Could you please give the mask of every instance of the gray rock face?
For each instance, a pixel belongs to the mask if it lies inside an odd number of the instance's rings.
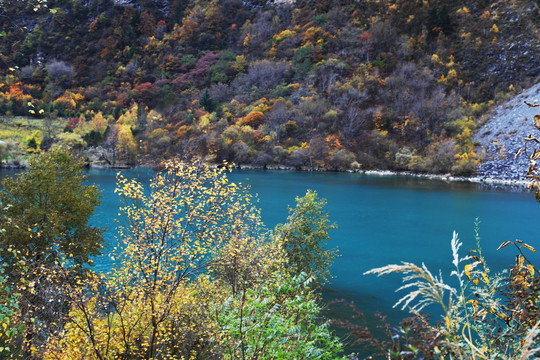
[[[519,149],[525,146],[524,139],[530,134],[540,139],[540,131],[534,127],[533,121],[534,115],[540,114],[539,108],[528,107],[524,101],[540,104],[540,83],[523,92],[508,102],[496,108],[485,125],[479,129],[474,138],[480,145],[485,154],[485,159],[478,169],[478,176],[484,178],[491,178],[507,180],[524,180],[529,164],[528,157],[524,153],[515,160],[515,155]],[[530,143],[527,151],[532,152],[534,144]]]
[[[132,0],[113,0],[114,4],[117,5],[125,6],[127,5],[131,5],[135,2]]]
[[[150,0],[145,2],[148,4],[152,4],[155,7],[159,9],[164,13],[167,13],[169,9],[169,5],[167,0]],[[136,8],[140,8],[141,4],[140,5],[141,0],[113,0],[114,5],[126,6],[130,5]]]

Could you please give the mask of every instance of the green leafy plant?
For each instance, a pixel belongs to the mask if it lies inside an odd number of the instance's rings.
[[[18,322],[19,303],[19,299],[21,295],[13,286],[9,285],[9,280],[5,272],[5,268],[6,264],[0,264],[0,358],[7,359],[16,358],[18,351],[18,345],[20,342],[20,333],[21,335],[26,327]],[[21,266],[25,261],[21,259]]]
[[[326,323],[320,323],[319,316],[320,308],[316,301],[316,297],[309,284],[313,279],[303,273],[295,277],[283,276],[278,275],[268,286],[261,286],[243,290],[240,296],[230,297],[216,308],[218,332],[223,341],[223,359],[337,359],[342,350],[342,346],[338,339],[332,335]]]
[[[330,222],[328,213],[324,211],[326,200],[319,198],[317,192],[308,190],[305,196],[296,198],[296,208],[289,207],[289,215],[285,224],[277,224],[275,231],[276,235],[283,240],[283,246],[287,254],[288,260],[295,274],[299,274],[303,272],[310,274],[316,278],[319,283],[325,283],[331,278],[330,267],[334,259],[337,255],[337,249],[326,249],[327,241],[330,240],[329,232],[337,226]]]

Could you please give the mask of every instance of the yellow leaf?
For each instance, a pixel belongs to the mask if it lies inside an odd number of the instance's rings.
[[[471,276],[472,268],[471,264],[466,264],[464,270],[465,274],[469,280],[470,282],[471,280]]]
[[[524,243],[520,246],[523,247],[533,252],[536,252],[536,250],[531,246],[525,243]]]
[[[489,280],[486,273],[482,272],[481,274],[485,282],[485,283],[489,285]]]

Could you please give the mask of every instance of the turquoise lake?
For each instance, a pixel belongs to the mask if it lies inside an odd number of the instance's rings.
[[[335,278],[324,290],[324,298],[328,300],[342,298],[355,302],[359,309],[368,314],[378,311],[388,315],[390,321],[396,322],[407,314],[391,307],[400,296],[393,291],[401,285],[401,279],[396,276],[377,277],[361,275],[372,268],[402,261],[425,263],[432,272],[437,273],[440,269],[444,279],[450,282],[451,262],[452,258],[450,246],[453,230],[457,231],[463,243],[462,256],[475,247],[474,230],[476,217],[480,222],[481,245],[485,258],[495,272],[513,263],[516,251],[510,247],[495,251],[503,241],[520,239],[540,249],[539,234],[540,204],[536,202],[532,193],[507,189],[495,189],[480,185],[465,183],[453,183],[398,176],[378,176],[342,173],[315,173],[264,171],[236,171],[228,175],[232,181],[251,185],[252,192],[258,196],[263,220],[270,229],[287,218],[287,205],[294,205],[295,196],[303,196],[308,188],[315,190],[328,201],[327,207],[331,220],[337,223],[338,229],[332,231],[329,247],[337,247],[341,255],[335,262],[332,271]],[[114,228],[120,200],[114,193],[116,170],[89,170],[89,181],[99,185],[103,192],[102,204],[96,212],[93,221],[98,226],[107,227],[106,242],[108,246],[115,244]],[[134,169],[124,172],[128,176],[135,176],[145,180],[151,176],[151,171]],[[103,257],[96,260],[98,270],[110,267],[110,259]],[[329,309],[334,316],[340,316],[338,309]],[[538,254],[531,254],[530,259],[538,261]]]
[[[494,272],[504,268],[514,261],[515,251],[510,247],[495,251],[503,241],[520,239],[538,248],[538,220],[540,216],[540,204],[535,201],[533,194],[526,191],[497,190],[476,184],[447,182],[396,176],[378,176],[342,173],[314,173],[271,171],[236,171],[228,175],[232,181],[250,185],[252,192],[258,196],[263,220],[270,229],[287,219],[287,205],[294,205],[295,197],[304,195],[307,189],[315,190],[328,201],[327,207],[331,220],[337,223],[338,228],[331,233],[332,239],[328,246],[338,248],[341,255],[335,262],[332,271],[335,278],[324,290],[326,300],[342,298],[352,301],[363,311],[370,314],[380,311],[396,321],[404,316],[403,312],[391,308],[400,296],[393,291],[401,285],[400,277],[389,276],[378,278],[372,275],[366,276],[361,274],[372,268],[402,261],[425,263],[435,274],[440,268],[444,278],[450,281],[451,263],[452,259],[450,241],[454,230],[458,232],[463,243],[462,252],[464,257],[475,246],[474,231],[476,217],[480,222],[481,249]],[[88,172],[90,181],[99,185],[103,191],[102,205],[97,211],[93,220],[98,225],[109,229],[106,235],[107,244],[114,244],[114,220],[117,216],[118,196],[114,194],[116,171],[102,170],[92,170]],[[147,170],[129,170],[125,175],[148,179],[152,173]],[[97,260],[98,267],[108,267],[109,258]]]

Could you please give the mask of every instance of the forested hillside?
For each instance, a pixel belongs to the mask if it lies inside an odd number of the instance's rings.
[[[0,115],[5,123],[19,116],[47,119],[67,118],[64,135],[38,130],[28,142],[6,145],[2,156],[9,159],[18,146],[35,152],[56,145],[79,150],[99,146],[93,153],[96,159],[109,163],[149,162],[176,154],[202,157],[211,162],[226,161],[263,166],[271,164],[318,168],[382,168],[468,175],[474,173],[480,157],[472,138],[488,107],[537,82],[540,75],[539,9],[535,0],[492,1],[408,0],[323,1],[299,0],[295,2],[175,0],[0,0]]]

